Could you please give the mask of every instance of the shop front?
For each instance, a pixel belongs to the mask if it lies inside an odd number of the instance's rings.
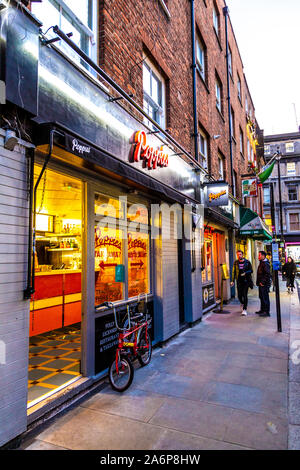
[[[218,303],[222,301],[227,301],[231,299],[230,281],[225,274],[230,272],[232,264],[233,238],[233,231],[238,227],[235,215],[236,211],[234,202],[228,195],[228,185],[224,187],[224,183],[213,183],[210,187],[210,195],[213,191],[217,196],[222,193],[223,200],[220,201],[221,206],[216,204],[216,197],[210,197],[210,200],[206,198],[205,203],[204,236],[204,241],[202,251],[202,276],[203,310],[204,313],[210,310]]]
[[[146,309],[152,318],[151,329],[153,345],[165,341],[202,317],[201,250],[203,218],[194,216],[199,202],[199,165],[171,137],[148,126],[144,115],[127,100],[127,108],[121,104],[126,97],[120,88],[110,83],[110,90],[57,49],[40,41],[38,22],[27,13],[14,8],[15,21],[10,26],[9,40],[5,43],[7,60],[14,68],[14,61],[20,64],[24,85],[24,99],[20,101],[17,78],[12,73],[6,89],[11,105],[20,107],[29,124],[27,131],[31,141],[20,144],[20,150],[10,153],[3,146],[5,130],[1,130],[1,154],[22,166],[18,174],[18,186],[11,196],[17,205],[22,193],[22,216],[10,241],[16,252],[14,262],[19,270],[18,295],[9,297],[10,310],[18,320],[16,334],[16,354],[12,351],[4,368],[11,377],[14,369],[23,371],[15,395],[12,382],[7,393],[8,404],[3,413],[14,412],[15,420],[6,421],[7,428],[0,433],[0,445],[26,430],[26,426],[61,404],[78,390],[94,384],[105,375],[117,341],[117,331],[114,324],[112,310],[100,307],[103,302],[112,302],[120,313],[129,307]],[[18,28],[26,33],[26,41],[21,39]],[[22,254],[18,250],[18,240],[22,242]],[[191,233],[196,237],[192,242],[188,237]],[[0,407],[0,420],[4,416]]]
[[[178,230],[178,226],[192,217],[184,214],[185,207],[194,207],[197,203],[198,174],[186,155],[181,156],[174,146],[163,137],[154,133],[116,102],[112,101],[102,87],[90,80],[74,64],[68,63],[55,49],[39,47],[39,107],[33,137],[36,147],[31,159],[33,166],[32,202],[33,230],[29,234],[34,252],[26,291],[34,291],[30,297],[28,396],[28,410],[29,414],[49,398],[54,399],[61,390],[83,378],[98,379],[105,375],[117,343],[117,331],[114,324],[112,311],[98,306],[104,302],[113,302],[119,313],[126,312],[127,306],[138,309],[143,301],[152,319],[151,329],[153,344],[165,341],[180,331],[185,324],[194,322],[202,316],[202,299],[192,294],[199,291],[200,264],[192,269],[193,251],[186,248],[185,230]],[[200,245],[196,249],[195,259],[200,258]]]

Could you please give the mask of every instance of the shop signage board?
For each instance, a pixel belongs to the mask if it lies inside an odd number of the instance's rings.
[[[222,182],[216,182],[209,184],[205,184],[204,191],[204,195],[205,207],[227,206],[229,202],[229,184]]]
[[[202,289],[203,306],[203,310],[207,309],[207,308],[212,306],[215,304],[214,293],[214,286],[212,283],[211,285],[203,286]]]
[[[145,166],[149,169],[155,169],[158,167],[167,167],[169,162],[169,158],[168,153],[164,152],[164,146],[158,147],[160,148],[155,148],[149,144],[145,131],[137,131],[135,134],[133,146],[134,150],[133,159],[134,162],[138,162],[140,160],[144,160]]]
[[[242,196],[245,197],[257,197],[257,178],[247,178],[249,179],[242,180]]]
[[[103,315],[95,319],[95,374],[105,371],[110,365],[113,359],[118,343],[118,332],[114,320],[114,313],[108,313],[110,314]],[[148,311],[150,318],[149,322],[150,326],[149,331],[153,342],[155,340],[154,335],[153,306],[153,301],[147,301]],[[126,306],[124,306],[119,316],[119,321],[126,316]]]

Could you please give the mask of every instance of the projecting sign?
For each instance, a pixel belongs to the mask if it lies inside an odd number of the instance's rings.
[[[229,187],[227,183],[220,182],[220,183],[216,182],[216,183],[207,184],[204,188],[204,193],[205,207],[227,206],[229,202]]]
[[[256,197],[257,195],[257,178],[249,178],[247,179],[242,181],[242,196],[245,197]]]

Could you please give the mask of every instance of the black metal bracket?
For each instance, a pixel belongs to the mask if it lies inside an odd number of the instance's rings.
[[[121,96],[119,97],[114,97],[116,98],[111,97],[107,100],[110,102],[113,102],[124,99],[126,98]],[[132,94],[127,95],[131,97],[135,96]]]
[[[57,36],[53,38],[48,40],[44,39],[42,39],[42,44],[44,45],[48,45],[56,42],[61,40],[62,39],[58,36]],[[65,35],[70,38],[71,36],[72,38],[73,34],[72,32],[68,33]]]

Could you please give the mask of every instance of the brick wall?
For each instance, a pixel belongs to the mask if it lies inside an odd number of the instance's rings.
[[[190,0],[174,0],[167,4],[170,14],[169,18],[158,0],[129,0],[125,2],[121,0],[101,0],[99,10],[99,58],[100,66],[129,93],[133,93],[137,103],[143,105],[143,76],[142,69],[143,53],[147,55],[165,79],[167,90],[167,127],[172,135],[190,152],[194,155],[193,118],[191,23]],[[206,50],[205,66],[207,74],[204,82],[197,70],[197,107],[199,128],[206,134],[208,139],[209,169],[214,176],[218,178],[218,151],[225,157],[225,174],[227,181],[231,182],[228,111],[227,104],[227,85],[225,20],[223,12],[224,0],[208,1],[197,0],[195,4],[196,33],[204,43]],[[234,121],[235,135],[233,142],[233,165],[239,184],[241,175],[246,173],[248,164],[247,153],[245,95],[254,117],[254,108],[244,75],[242,62],[230,20],[228,24],[229,43],[232,54],[232,76],[230,80],[231,104],[235,117]],[[216,73],[222,83],[222,114],[217,110],[215,88]],[[213,25],[213,4],[217,7],[219,14],[219,38],[216,34]],[[240,153],[240,128],[242,129],[244,140],[244,154]],[[237,93],[237,75],[241,79],[241,102]],[[240,183],[237,190],[237,197],[241,194]],[[214,135],[220,135],[219,139],[213,139]]]

